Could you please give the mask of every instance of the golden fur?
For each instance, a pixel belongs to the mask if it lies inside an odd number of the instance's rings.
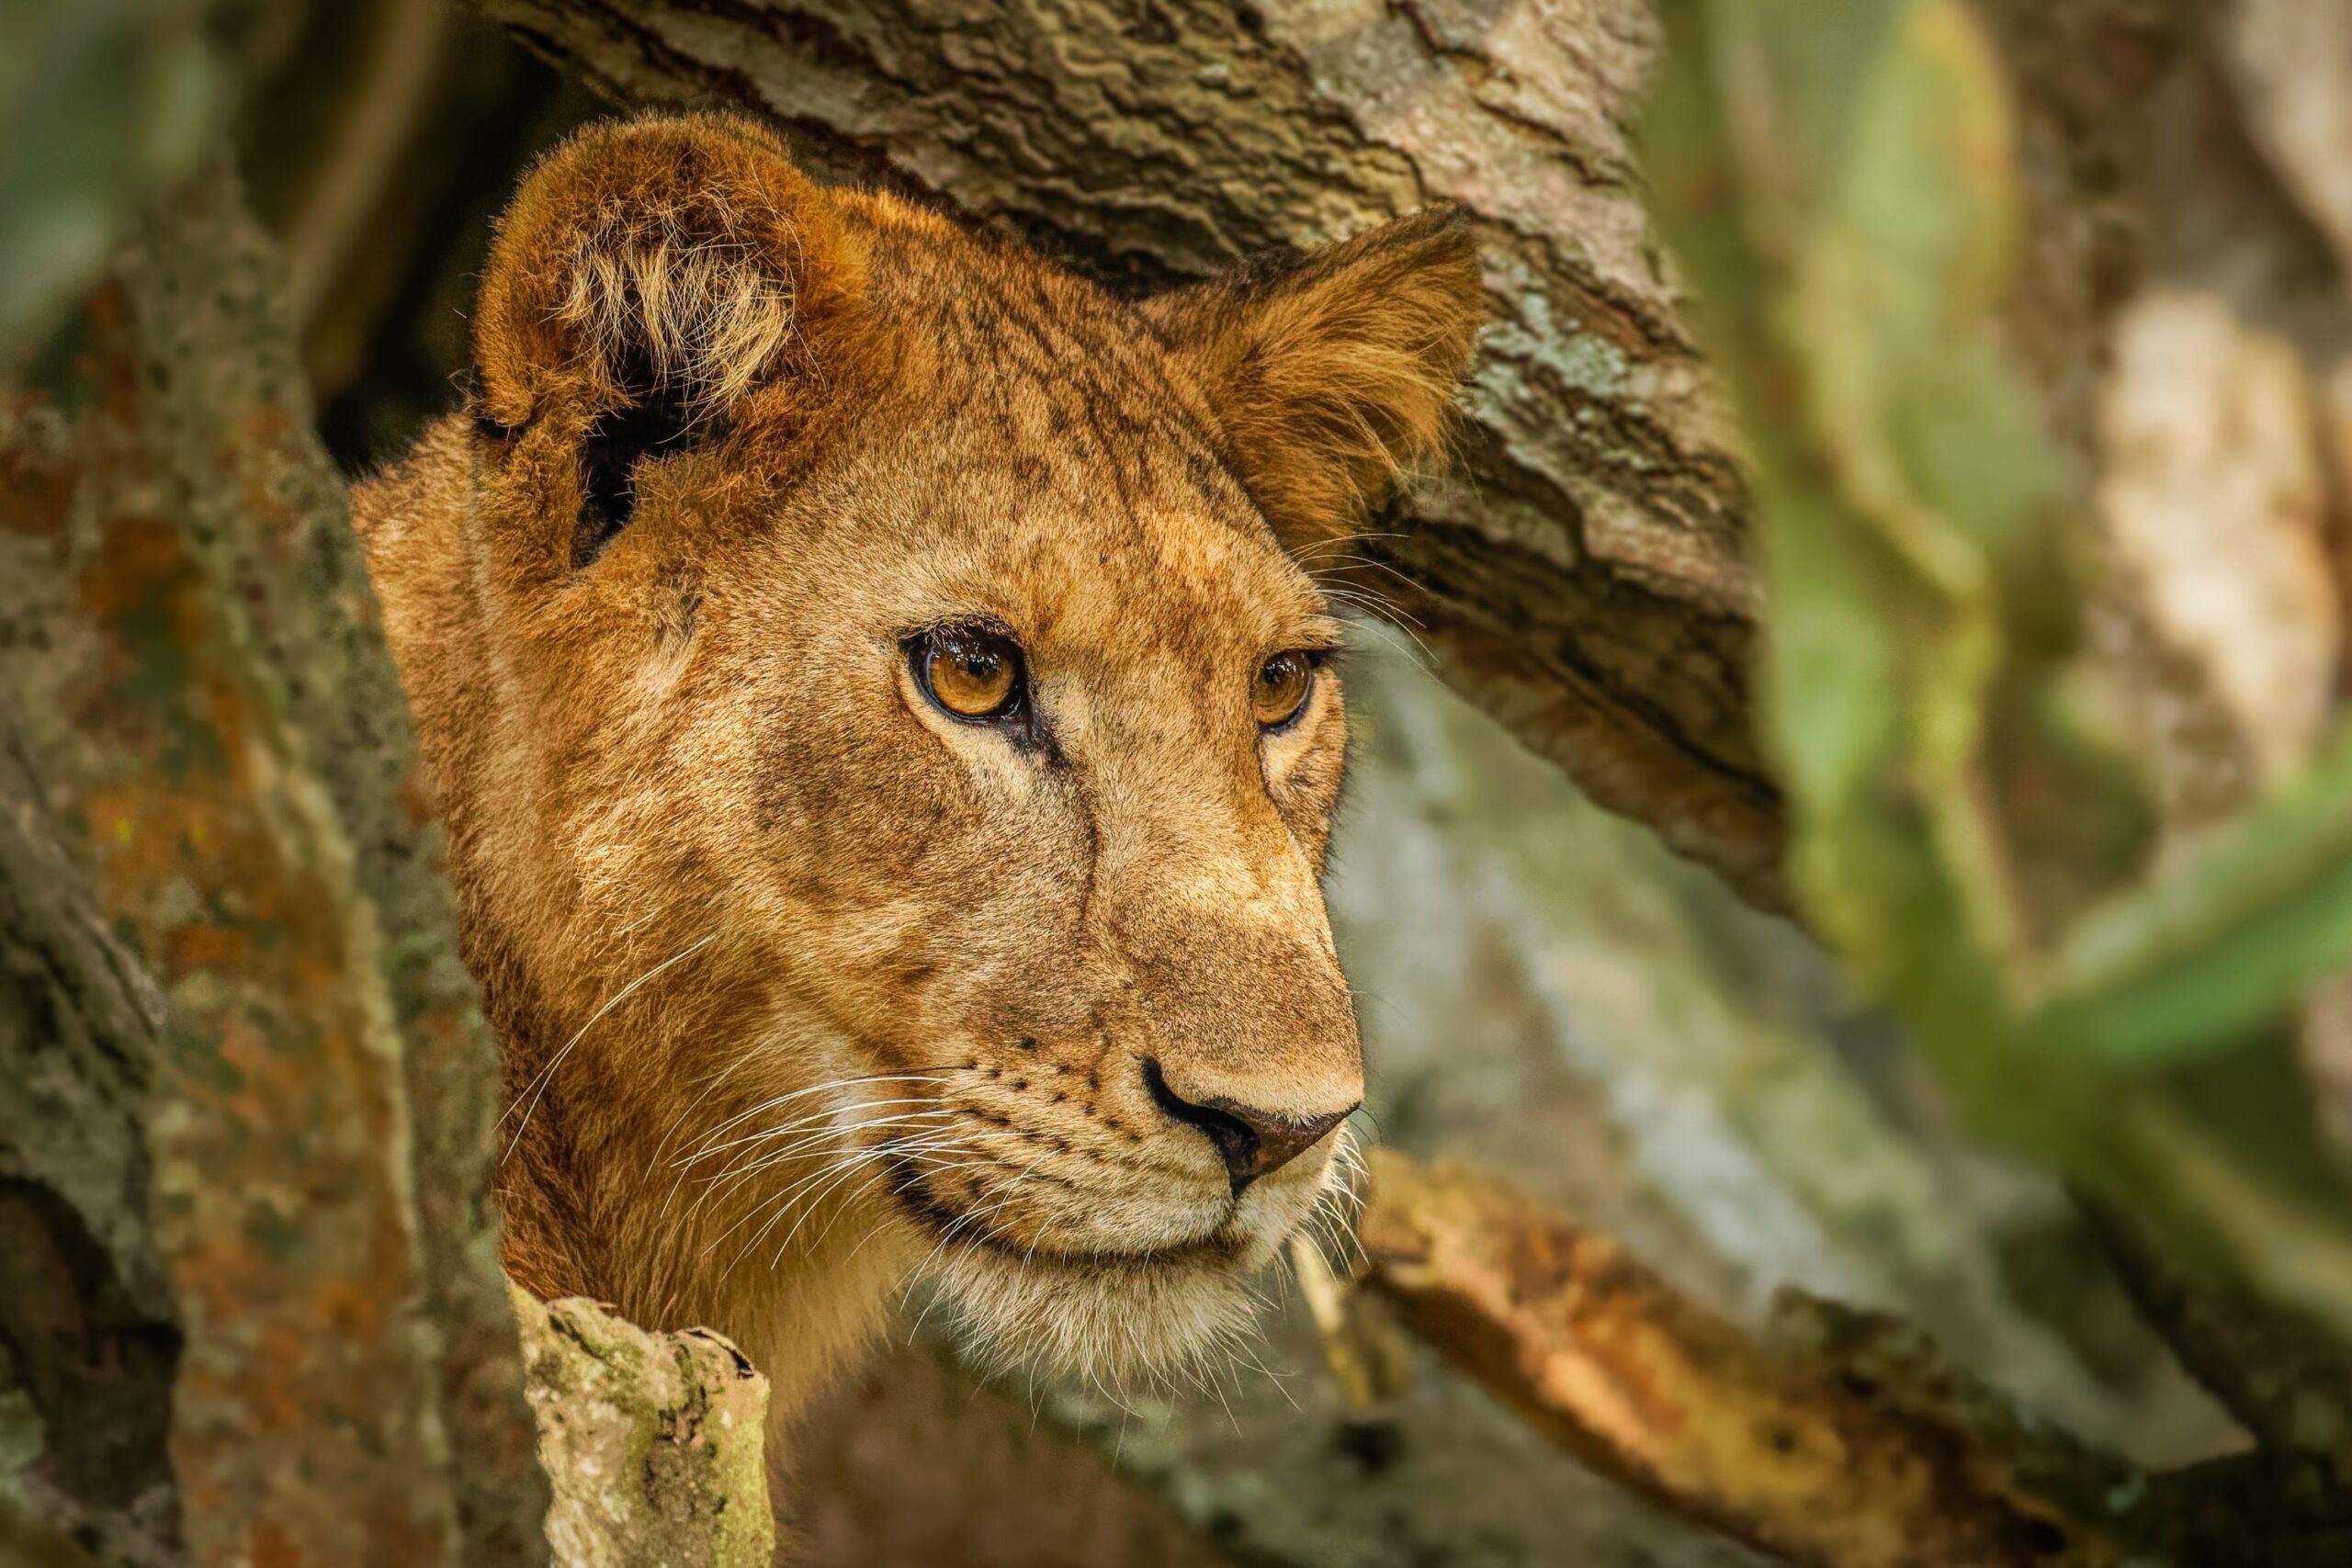
[[[1269,656],[1335,638],[1325,599],[1291,551],[1345,533],[1403,468],[1436,454],[1481,308],[1475,254],[1463,222],[1439,212],[1133,307],[1028,254],[884,196],[817,188],[750,122],[668,117],[589,130],[531,173],[500,230],[476,311],[477,401],[355,493],[355,510],[451,840],[468,955],[502,1043],[511,1109],[500,1130],[507,1267],[531,1291],[600,1296],[648,1325],[715,1325],[774,1380],[779,1424],[882,1324],[889,1297],[923,1269],[978,1337],[1004,1353],[1118,1375],[1192,1357],[1243,1321],[1245,1283],[1326,1190],[1334,1138],[1243,1188],[1168,1102],[1235,1103],[1280,1120],[1335,1116],[1360,1098],[1358,1040],[1317,886],[1345,747],[1338,677],[1325,667],[1295,726],[1261,732],[1250,682]],[[1028,739],[951,717],[924,698],[905,650],[927,629],[978,618],[1018,639],[1035,701]]]

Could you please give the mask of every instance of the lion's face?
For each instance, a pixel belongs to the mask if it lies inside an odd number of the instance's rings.
[[[786,1144],[826,1117],[846,1130],[807,1153],[874,1153],[860,1179],[888,1195],[952,1290],[1009,1337],[1040,1328],[1140,1353],[1231,1314],[1233,1283],[1302,1219],[1328,1174],[1332,1126],[1362,1096],[1356,1033],[1317,885],[1345,746],[1334,624],[1308,577],[1283,551],[1182,408],[1066,370],[1001,359],[864,409],[815,466],[776,492],[773,520],[719,553],[693,549],[697,639],[660,701],[690,715],[643,783],[700,848],[715,916],[775,977],[774,1037],[803,1047],[756,1078],[776,1094],[838,1086],[777,1107]],[[699,487],[688,472],[612,548],[647,547],[673,505],[681,536],[695,535]],[[1099,446],[1078,411],[1091,398],[1125,423],[1116,448]],[[1039,320],[1077,358],[1102,349]]]
[[[1466,351],[1476,296],[1466,241],[1430,221],[1321,276],[1313,263],[1132,309],[1042,263],[880,198],[817,193],[756,133],[719,121],[665,121],[592,134],[537,172],[503,231],[481,307],[482,394],[469,515],[492,696],[418,705],[427,728],[497,724],[527,731],[453,784],[469,918],[498,936],[485,980],[514,968],[544,1015],[510,1066],[514,1092],[621,1253],[689,1236],[710,1271],[815,1274],[852,1267],[829,1246],[927,1266],[984,1337],[1007,1353],[1118,1371],[1188,1355],[1242,1319],[1246,1280],[1316,1206],[1363,1083],[1357,1033],[1317,886],[1346,747],[1335,622],[1308,570],[1387,470],[1428,443]],[[650,1266],[662,1292],[704,1302],[681,1255]],[[1406,277],[1439,301],[1395,298]]]

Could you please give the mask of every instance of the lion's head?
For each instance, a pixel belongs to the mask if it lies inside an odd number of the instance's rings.
[[[503,223],[481,290],[474,407],[358,499],[379,591],[451,828],[469,950],[507,1052],[509,1266],[533,1288],[601,1294],[643,1317],[716,1321],[783,1378],[854,1340],[890,1286],[923,1264],[989,1341],[1059,1364],[1128,1371],[1191,1354],[1240,1320],[1248,1277],[1317,1204],[1363,1083],[1357,1033],[1317,886],[1345,753],[1337,626],[1312,574],[1401,468],[1432,456],[1474,338],[1480,287],[1465,226],[1438,212],[1138,304],[895,198],[817,188],[752,124],[690,117],[594,129],[540,164]]]

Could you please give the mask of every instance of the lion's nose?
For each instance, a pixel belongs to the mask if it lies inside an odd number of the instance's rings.
[[[1226,1165],[1236,1197],[1253,1180],[1283,1167],[1323,1137],[1355,1109],[1357,1102],[1330,1113],[1298,1116],[1271,1112],[1218,1096],[1193,1102],[1178,1096],[1168,1085],[1157,1060],[1148,1059],[1143,1064],[1143,1079],[1156,1105],[1170,1118],[1205,1133]]]

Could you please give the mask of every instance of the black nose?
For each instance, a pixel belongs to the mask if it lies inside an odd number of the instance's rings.
[[[1143,1079],[1156,1105],[1170,1118],[1205,1133],[1227,1166],[1236,1197],[1253,1180],[1281,1168],[1324,1136],[1356,1108],[1352,1106],[1327,1114],[1300,1118],[1269,1112],[1218,1096],[1195,1102],[1180,1098],[1170,1089],[1156,1060],[1147,1059],[1143,1065]]]

